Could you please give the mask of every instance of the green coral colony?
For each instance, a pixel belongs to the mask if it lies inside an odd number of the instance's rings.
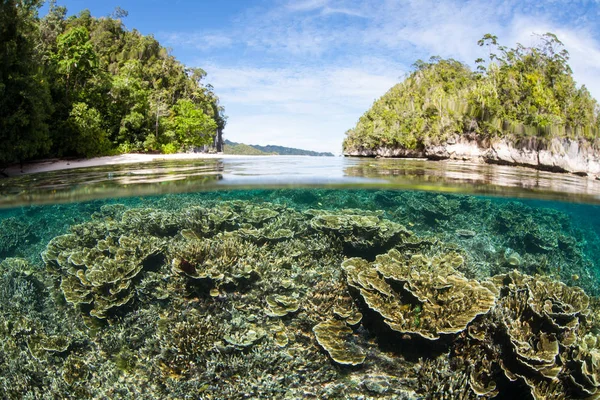
[[[229,193],[196,194],[146,202],[144,206],[103,205],[45,243],[40,258],[27,253],[46,236],[18,217],[3,218],[0,273],[0,392],[2,398],[358,398],[428,399],[523,398],[539,399],[600,398],[600,326],[597,283],[588,254],[599,247],[598,237],[588,235],[584,249],[581,230],[562,212],[505,201],[414,192],[318,190],[264,191],[253,197]],[[30,213],[38,220],[44,212]]]

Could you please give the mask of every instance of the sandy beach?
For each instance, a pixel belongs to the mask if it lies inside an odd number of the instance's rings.
[[[227,158],[260,157],[263,156],[252,156],[221,154],[193,153],[159,154],[139,154],[133,153],[114,156],[108,156],[85,159],[74,159],[70,160],[56,159],[43,160],[34,162],[26,163],[21,167],[19,164],[12,165],[6,168],[3,173],[10,177],[26,174],[61,170],[109,165],[113,165],[133,163],[140,163],[167,160],[204,159]]]

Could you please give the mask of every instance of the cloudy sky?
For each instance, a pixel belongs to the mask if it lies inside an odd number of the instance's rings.
[[[252,144],[274,144],[339,153],[345,130],[352,127],[373,102],[407,74],[415,60],[437,55],[456,59],[472,65],[475,59],[487,54],[475,44],[485,33],[495,34],[503,45],[511,47],[518,42],[527,45],[533,43],[536,33],[554,32],[572,55],[570,61],[577,83],[586,85],[595,97],[600,98],[600,0],[498,0],[476,1],[378,0],[174,0],[168,2],[156,0],[59,0],[59,4],[67,6],[70,15],[88,7],[94,16],[108,15],[117,5],[128,11],[129,15],[124,21],[127,28],[153,35],[186,65],[200,67],[209,72],[206,81],[214,86],[229,117],[225,133],[226,139]]]

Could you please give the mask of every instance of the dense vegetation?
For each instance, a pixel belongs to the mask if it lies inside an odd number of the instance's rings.
[[[0,166],[37,157],[52,156],[90,156],[137,151],[168,153],[213,143],[215,136],[226,125],[223,110],[210,85],[204,85],[202,81],[206,74],[202,69],[185,67],[151,36],[145,36],[134,30],[126,30],[121,19],[128,14],[118,7],[111,17],[93,18],[86,9],[76,16],[67,17],[67,10],[51,0],[48,14],[42,18],[37,15],[43,0],[0,0],[0,143]]]
[[[417,61],[414,65],[415,70],[402,82],[396,85],[373,105],[359,120],[356,127],[348,131],[343,147],[346,152],[358,149],[374,149],[380,147],[418,149],[429,145],[442,143],[455,134],[470,135],[479,139],[486,139],[503,137],[517,141],[534,137],[542,141],[556,137],[563,137],[595,142],[600,128],[600,114],[598,105],[584,86],[577,87],[568,64],[569,55],[555,35],[548,33],[539,37],[539,43],[532,47],[525,47],[519,44],[514,48],[507,48],[499,45],[495,36],[487,34],[477,44],[489,48],[489,60],[478,59],[476,72],[457,60],[432,57],[429,62]]]
[[[259,146],[261,145],[248,145],[225,140],[224,152],[225,154],[248,155],[290,155],[313,156],[328,156],[332,158],[333,154],[329,152],[319,152],[281,146],[273,145]]]

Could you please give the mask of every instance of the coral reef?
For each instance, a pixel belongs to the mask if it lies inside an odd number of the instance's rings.
[[[520,383],[527,387],[534,399],[557,398],[588,398],[599,395],[600,382],[596,380],[600,365],[595,364],[595,356],[599,350],[595,340],[598,324],[590,316],[591,310],[588,296],[579,288],[568,287],[562,283],[539,276],[533,277],[514,271],[508,274],[496,276],[491,280],[498,289],[498,302],[488,315],[471,325],[456,347],[458,356],[468,361],[473,368],[469,383],[477,395],[491,397],[499,392],[500,385],[495,382],[505,381]]]
[[[398,243],[403,239],[411,235],[411,232],[401,225],[382,218],[383,212],[371,212],[353,209],[343,209],[338,211],[309,210],[305,213],[314,217],[310,220],[310,226],[317,231],[326,233],[341,239],[346,246],[354,250],[362,251],[383,248],[388,248]]]
[[[128,303],[135,295],[132,286],[132,282],[144,268],[146,263],[154,256],[160,254],[163,243],[152,236],[139,238],[122,235],[112,235],[108,231],[105,237],[99,238],[98,231],[87,230],[81,226],[83,232],[79,234],[74,233],[56,237],[48,245],[46,251],[42,253],[42,258],[48,267],[58,269],[62,276],[60,286],[68,303],[80,306],[93,317],[104,319],[111,309],[120,307]]]
[[[580,288],[572,287],[545,277],[524,275],[516,271],[481,282],[465,280],[452,266],[458,262],[430,262],[421,257],[416,262],[414,256],[407,262],[399,252],[393,250],[386,254],[378,257],[374,263],[355,258],[343,262],[349,285],[358,290],[367,308],[376,312],[392,330],[404,334],[415,334],[426,339],[439,339],[442,334],[457,334],[446,348],[450,353],[449,365],[470,371],[468,377],[461,378],[479,398],[492,398],[501,393],[513,390],[510,386],[525,385],[534,399],[559,398],[591,398],[600,394],[600,364],[597,360],[600,353],[597,322],[592,318],[589,298]],[[329,333],[334,338],[322,345],[336,362],[344,363],[349,354],[339,337]],[[339,322],[334,327],[340,330],[346,326]],[[439,275],[427,273],[435,270]]]
[[[347,337],[353,334],[352,329],[347,326],[343,321],[335,320],[318,323],[313,329],[317,341],[327,352],[334,361],[340,364],[347,365],[359,365],[364,362],[366,355],[364,350],[354,344]]]
[[[385,322],[392,330],[405,334],[415,334],[427,339],[438,339],[440,335],[457,333],[461,331],[479,315],[487,313],[495,304],[495,296],[489,289],[477,281],[464,278],[455,268],[462,264],[462,258],[456,254],[445,254],[429,259],[421,255],[413,255],[408,259],[395,249],[386,254],[378,256],[372,265],[362,259],[352,258],[343,262],[342,267],[346,272],[348,284],[358,290],[363,299],[370,309],[375,311],[383,317]]]
[[[216,192],[124,200],[124,204],[100,203],[73,206],[69,230],[57,223],[29,240],[51,237],[42,244],[18,240],[9,253],[24,256],[0,261],[0,397],[9,399],[60,398],[207,398],[371,398],[394,399],[556,398],[583,399],[600,397],[600,302],[595,296],[592,253],[597,239],[588,230],[585,234],[562,212],[526,206],[514,202],[415,192],[302,190],[294,191],[260,191]],[[37,210],[22,213],[34,219],[18,222],[23,226],[50,218]]]
[[[14,256],[15,250],[27,243],[36,239],[35,232],[32,226],[26,223],[22,220],[15,217],[10,217],[0,220],[0,257]]]

